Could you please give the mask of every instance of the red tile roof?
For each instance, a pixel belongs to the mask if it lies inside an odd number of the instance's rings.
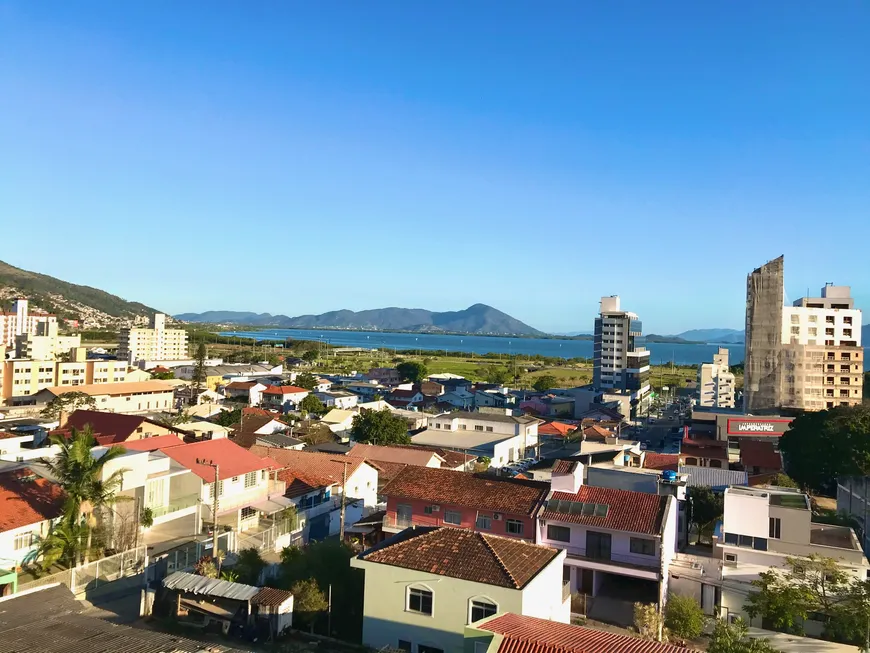
[[[121,443],[111,445],[114,446],[119,446],[128,451],[135,451],[140,452],[161,450],[170,447],[183,445],[184,441],[179,437],[173,434],[168,434],[137,440],[128,441]]]
[[[552,474],[572,474],[575,470],[577,465],[577,461],[567,460],[558,460],[554,465],[552,469]]]
[[[115,442],[122,442],[135,432],[147,419],[142,416],[87,410],[75,410],[63,425],[64,430],[72,428],[82,430],[89,425],[94,433],[113,437]]]
[[[346,455],[358,458],[367,458],[371,460],[405,464],[426,467],[436,456],[433,452],[409,447],[395,447],[364,444],[355,444]]]
[[[577,429],[577,425],[554,421],[550,421],[538,426],[538,435],[544,435],[560,437],[565,437]]]
[[[447,468],[452,469],[464,466],[470,462],[476,460],[477,456],[458,451],[433,446],[421,445],[397,445],[398,447],[425,450],[435,453],[443,459],[442,468]]]
[[[267,457],[275,462],[278,470],[277,476],[287,484],[287,497],[298,496],[319,488],[342,484],[345,466],[344,461],[348,461],[347,470],[347,478],[351,477],[365,462],[375,467],[375,463],[338,454],[328,454],[254,445],[249,452],[258,456]]]
[[[437,504],[445,504],[529,516],[533,515],[546,497],[550,485],[546,483],[489,476],[445,469],[408,466],[380,491],[384,496],[422,500]]]
[[[263,392],[263,394],[276,395],[280,395],[304,393],[311,392],[306,389],[294,386],[268,386]]]
[[[547,508],[546,504],[539,516],[552,521],[581,524],[589,526],[653,535],[661,534],[668,497],[632,491],[588,486],[583,485],[576,494],[564,492],[553,492],[549,499],[608,505],[607,516],[587,515],[561,512]]]
[[[233,381],[226,385],[224,389],[237,390],[249,390],[255,386],[258,382],[253,382]]]
[[[268,417],[273,419],[277,419],[281,416],[277,413],[257,407],[242,407],[242,416],[255,415],[263,417]]]
[[[476,623],[473,627],[500,635],[503,639],[497,653],[688,653],[686,648],[604,631],[531,617],[507,613],[493,618],[483,623]]]
[[[680,454],[666,454],[647,451],[643,455],[643,460],[642,467],[646,469],[678,471]]]
[[[65,494],[59,485],[37,475],[28,468],[21,468],[11,471],[0,473],[0,531],[4,532],[59,517],[62,513]]]
[[[728,462],[727,442],[721,441],[683,439],[680,450],[680,457],[684,460],[689,457],[708,459],[713,459]]]
[[[211,467],[196,462],[198,459],[210,461],[219,465],[220,476],[221,480],[245,474],[249,472],[275,468],[279,466],[275,461],[260,457],[226,439],[216,439],[170,447],[163,450],[166,455],[190,470],[206,482],[211,484],[215,479],[215,470]]]
[[[449,527],[427,528],[417,528],[409,529],[359,556],[362,560],[426,572],[432,574],[513,589],[521,589],[557,557],[561,551],[549,547],[528,543],[517,539],[483,534],[469,530]]]
[[[778,471],[782,469],[782,459],[780,454],[771,442],[740,439],[740,460],[744,467],[756,467]]]
[[[614,437],[614,433],[598,425],[587,426],[582,432],[587,440],[594,440],[603,441],[607,438]]]

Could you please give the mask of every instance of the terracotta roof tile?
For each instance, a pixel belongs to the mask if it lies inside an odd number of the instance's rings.
[[[287,483],[288,491],[287,496],[297,496],[321,487],[327,487],[334,484],[342,485],[344,472],[344,461],[348,461],[347,474],[348,478],[367,461],[338,454],[330,454],[286,449],[253,445],[249,451],[253,454],[276,461],[278,470],[277,477]]]
[[[680,454],[666,454],[647,451],[644,453],[642,467],[646,469],[678,471]]]
[[[278,466],[275,461],[260,457],[226,439],[209,440],[172,447],[163,450],[166,455],[190,470],[206,482],[211,484],[215,479],[215,470],[211,467],[197,463],[197,459],[209,460],[219,465],[220,476],[221,480],[245,474],[249,472],[275,468]]]
[[[547,483],[496,477],[451,470],[423,467],[407,467],[382,489],[382,495],[428,501],[437,504],[447,504],[531,516],[546,497],[549,487]]]
[[[294,386],[268,386],[263,392],[263,394],[276,395],[307,393],[311,391],[306,390],[306,389]]]
[[[576,430],[577,426],[573,424],[555,421],[550,421],[538,426],[538,435],[546,435],[560,437],[564,437]]]
[[[782,470],[782,459],[780,453],[777,451],[772,442],[756,441],[741,439],[740,444],[740,459],[744,467],[756,467],[774,470]]]
[[[255,386],[256,382],[233,381],[226,385],[224,389],[237,390],[249,390]]]
[[[176,446],[183,445],[184,441],[179,437],[173,434],[152,437],[119,443],[111,445],[122,447],[128,451],[135,451],[139,452],[154,451]]]
[[[0,474],[0,531],[7,531],[58,517],[62,514],[65,494],[58,484],[38,476],[28,468],[21,468]]]
[[[363,560],[455,578],[513,589],[521,589],[558,556],[559,550],[511,538],[488,535],[464,529],[446,527],[409,529],[379,546],[360,555]]]
[[[292,593],[288,591],[267,587],[263,587],[256,595],[251,598],[251,603],[256,605],[273,606],[278,606],[292,596]]]
[[[552,474],[572,474],[576,468],[577,464],[577,461],[567,460],[558,460],[554,465],[552,469]]]
[[[604,631],[531,617],[508,613],[493,618],[474,627],[504,636],[497,653],[688,653],[686,648]]]
[[[366,458],[371,460],[419,466],[423,467],[427,466],[435,455],[433,452],[409,447],[395,447],[364,444],[359,443],[353,446],[347,455],[358,458]]]
[[[632,491],[588,486],[582,486],[576,494],[564,492],[553,492],[549,499],[608,505],[607,516],[601,516],[567,513],[549,509],[545,506],[539,516],[552,521],[581,524],[589,526],[653,535],[659,535],[662,528],[668,497]]]

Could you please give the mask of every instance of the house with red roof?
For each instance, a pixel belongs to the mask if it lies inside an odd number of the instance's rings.
[[[144,416],[92,410],[74,410],[62,426],[63,430],[90,428],[99,444],[105,446],[170,434],[184,435],[181,429],[165,425]]]
[[[62,515],[65,494],[59,485],[38,475],[29,468],[25,467],[0,473],[0,558],[4,562],[3,567],[8,567],[11,560],[17,565],[34,561],[39,543],[48,533],[53,521]]]
[[[310,391],[296,386],[276,386],[272,385],[262,391],[260,404],[264,407],[285,412],[296,409],[303,399],[310,394]]]
[[[223,387],[223,392],[226,399],[232,401],[241,401],[246,403],[251,406],[258,406],[261,401],[262,392],[267,389],[267,385],[258,381],[232,381]]]
[[[537,543],[566,549],[566,578],[570,578],[572,592],[593,596],[622,597],[631,596],[633,601],[650,602],[664,601],[667,595],[668,569],[676,551],[678,524],[678,502],[674,496],[586,485],[583,481],[583,466],[576,462],[563,461],[563,465],[552,470],[552,491],[537,515]],[[621,616],[628,623],[632,623],[631,609]]]
[[[554,420],[542,423],[538,427],[538,435],[541,437],[560,439],[567,437],[577,430],[578,425]]]
[[[445,527],[415,527],[406,530],[351,559],[351,566],[362,569],[365,575],[362,642],[372,649],[399,649],[416,653],[454,652],[463,650],[465,626],[504,611],[541,618],[553,625],[570,622],[570,598],[562,579],[565,552],[558,549],[511,538],[464,529]]]

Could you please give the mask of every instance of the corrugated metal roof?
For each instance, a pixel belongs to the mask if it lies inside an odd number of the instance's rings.
[[[175,572],[163,580],[164,587],[172,589],[215,597],[244,601],[249,601],[260,592],[260,588],[239,583],[205,577],[184,572]]]
[[[687,485],[690,487],[699,486],[707,486],[716,488],[721,487],[726,487],[732,485],[748,485],[748,473],[744,471],[740,471],[717,468],[681,465],[679,468],[679,474],[689,474]]]

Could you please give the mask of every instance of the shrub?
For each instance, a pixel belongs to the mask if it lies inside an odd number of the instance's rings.
[[[700,636],[706,623],[706,618],[699,604],[692,598],[687,596],[671,595],[668,600],[665,607],[665,626],[677,637],[688,639],[694,639]]]

